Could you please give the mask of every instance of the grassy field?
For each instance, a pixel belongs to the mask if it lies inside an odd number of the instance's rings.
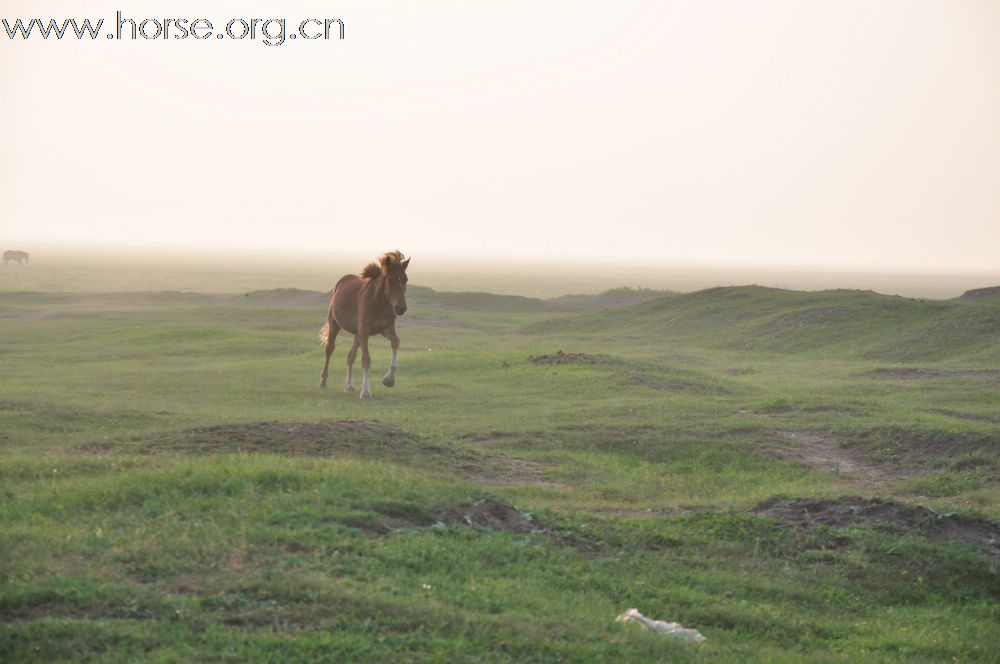
[[[294,661],[324,660],[601,661],[1000,661],[1000,292],[985,291],[950,300],[913,300],[858,291],[795,292],[756,287],[719,288],[683,294],[618,290],[598,296],[547,300],[410,287],[396,388],[373,381],[373,402],[339,390],[346,339],[337,347],[328,391],[316,389],[323,355],[315,337],[327,311],[325,294],[272,289],[243,294],[7,292],[0,299],[0,661]],[[631,605],[650,616],[698,628],[708,640],[697,646],[613,620]],[[377,377],[388,367],[388,342],[372,343]]]

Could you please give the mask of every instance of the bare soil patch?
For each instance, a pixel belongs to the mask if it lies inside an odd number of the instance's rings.
[[[542,532],[542,528],[533,522],[530,516],[522,513],[514,507],[491,499],[482,499],[472,505],[465,505],[443,509],[438,514],[441,521],[447,524],[487,530],[515,533],[521,533]]]
[[[528,361],[534,364],[545,365],[579,364],[594,364],[610,361],[610,356],[599,354],[575,353],[565,353],[559,349],[555,354],[545,355],[529,356]]]
[[[932,368],[904,368],[877,368],[866,374],[874,377],[895,380],[912,380],[946,378],[978,378],[992,380],[1000,380],[1000,371],[989,369],[953,369],[955,370]]]
[[[778,457],[793,460],[815,469],[835,473],[866,489],[874,490],[882,487],[888,483],[913,475],[915,471],[909,468],[889,468],[873,463],[860,450],[844,448],[840,440],[829,434],[821,432],[796,430],[779,430],[772,433],[784,440],[795,444],[790,447],[785,445],[776,451]]]
[[[833,499],[821,498],[805,498],[795,499],[773,498],[758,505],[751,511],[792,527],[811,531],[817,527],[844,528],[854,525],[877,525],[896,532],[916,531],[928,538],[940,541],[954,542],[980,549],[995,558],[1000,557],[1000,525],[982,517],[949,513],[939,513],[922,506],[908,505],[889,500],[850,496]]]

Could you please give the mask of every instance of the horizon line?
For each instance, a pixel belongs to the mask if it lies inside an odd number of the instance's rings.
[[[714,271],[757,271],[787,273],[904,276],[1000,276],[1000,266],[992,267],[974,265],[966,268],[951,266],[921,266],[902,264],[877,265],[852,263],[780,262],[743,261],[735,262],[709,258],[654,257],[641,255],[632,257],[592,255],[583,252],[558,255],[533,254],[495,254],[487,252],[460,253],[446,252],[415,254],[432,262],[465,265],[474,263],[484,267],[495,268],[507,263],[534,268],[578,265],[589,263],[621,269],[654,269],[666,271],[699,269]],[[43,241],[34,245],[56,254],[86,256],[100,255],[121,258],[157,257],[164,259],[196,260],[217,259],[242,260],[274,256],[345,260],[372,260],[388,248],[370,255],[360,250],[323,250],[307,248],[277,247],[273,249],[245,246],[226,249],[215,246],[198,247],[187,245],[157,247],[123,244],[100,245]]]

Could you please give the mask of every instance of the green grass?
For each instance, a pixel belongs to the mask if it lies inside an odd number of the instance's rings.
[[[326,311],[321,294],[248,295],[19,293],[0,297],[0,661],[202,661],[460,660],[567,661],[998,661],[1000,590],[996,559],[977,546],[928,538],[911,528],[858,524],[801,531],[751,513],[752,506],[771,496],[878,495],[950,512],[1000,518],[1000,302],[990,297],[923,302],[850,291],[807,293],[748,287],[679,294],[620,292],[601,298],[555,301],[411,288],[396,388],[377,382],[388,365],[388,343],[374,340],[373,402],[339,390],[347,338],[340,341],[326,392],[316,389],[322,354],[315,337]],[[876,486],[803,459],[787,436],[791,431],[827,436],[880,473]],[[485,498],[517,506],[537,526],[532,533],[470,527],[449,517]],[[702,630],[709,640],[698,647],[613,621],[627,607]],[[597,356],[585,363],[551,364],[528,361],[560,350]],[[935,370],[900,377],[899,368]]]

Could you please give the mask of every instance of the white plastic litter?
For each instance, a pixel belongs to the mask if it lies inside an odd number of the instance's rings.
[[[707,639],[702,634],[695,629],[685,628],[679,623],[667,622],[660,620],[653,620],[646,617],[635,608],[629,608],[628,610],[617,617],[615,621],[624,622],[636,622],[641,624],[651,631],[662,633],[699,643]]]

